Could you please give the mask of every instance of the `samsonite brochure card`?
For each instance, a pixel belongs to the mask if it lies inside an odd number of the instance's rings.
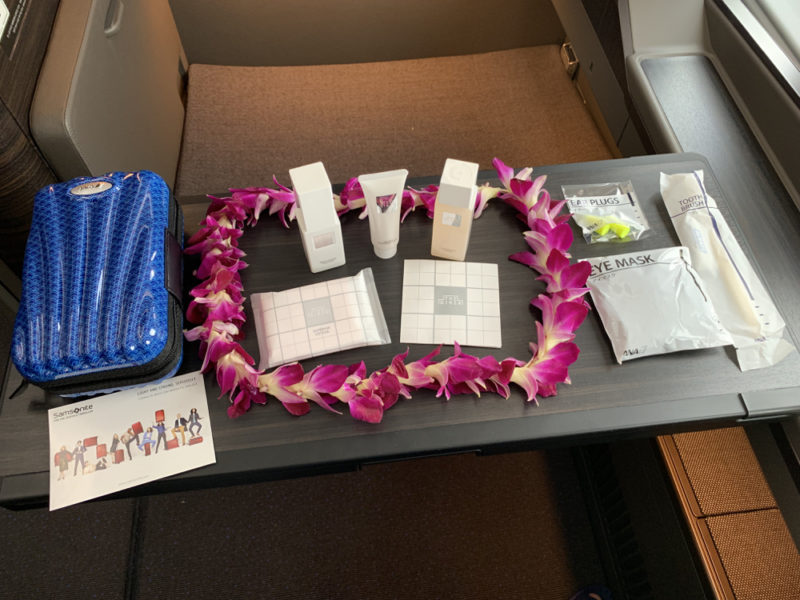
[[[135,388],[66,405],[48,410],[50,450],[50,511],[216,462],[211,426],[203,378],[200,372],[175,377],[149,386]]]

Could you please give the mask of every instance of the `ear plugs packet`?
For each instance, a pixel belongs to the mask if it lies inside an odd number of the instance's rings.
[[[708,348],[732,344],[731,337],[722,327],[700,279],[691,266],[688,249],[683,246],[589,259],[592,269],[587,283],[593,301],[612,344],[617,362],[683,350]]]
[[[601,242],[624,242],[638,240],[650,227],[641,209],[631,181],[609,183],[568,185],[562,186],[562,192],[575,222],[581,228],[585,241],[591,244]]]

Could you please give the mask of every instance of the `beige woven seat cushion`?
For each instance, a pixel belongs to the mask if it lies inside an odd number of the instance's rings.
[[[707,518],[707,522],[728,578],[737,600],[783,600],[797,597],[800,592],[800,557],[789,530],[779,510],[771,509],[725,515]]]
[[[742,427],[727,428],[684,433],[672,435],[698,503],[702,516],[709,516],[771,508],[777,505],[745,431]]]
[[[270,185],[273,173],[288,185],[288,168],[322,160],[333,183],[359,174],[406,167],[412,177],[439,174],[447,156],[476,162],[488,169],[495,155],[517,167],[603,159],[612,157],[599,131],[560,62],[558,45],[547,45],[473,55],[357,64],[283,67],[230,67],[195,64],[190,68],[187,112],[176,190],[180,196],[223,192],[232,187]]]

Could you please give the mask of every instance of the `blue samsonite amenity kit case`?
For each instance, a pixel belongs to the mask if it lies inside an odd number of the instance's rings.
[[[142,171],[130,173],[116,172],[98,177],[83,177],[42,189],[36,194],[32,223],[24,257],[22,297],[14,328],[12,354],[15,366],[27,381],[60,395],[80,395],[107,392],[159,380],[176,372],[182,357],[182,214],[166,183],[156,173]]]

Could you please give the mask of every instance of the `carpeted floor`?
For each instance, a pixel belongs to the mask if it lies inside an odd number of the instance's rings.
[[[50,513],[43,509],[20,512],[0,511],[0,598],[149,598],[278,598],[282,599],[417,598],[513,599],[566,600],[582,586],[603,581],[603,572],[569,451],[548,451],[489,456],[459,455],[369,466],[355,472],[151,497],[135,500],[98,501]]]
[[[370,466],[359,472],[160,497],[149,497],[144,510],[136,578],[136,597],[329,599],[370,598],[528,598],[566,600],[580,587],[603,579],[569,452],[541,452],[482,457],[463,455]],[[190,553],[195,573],[189,580],[182,576]]]

